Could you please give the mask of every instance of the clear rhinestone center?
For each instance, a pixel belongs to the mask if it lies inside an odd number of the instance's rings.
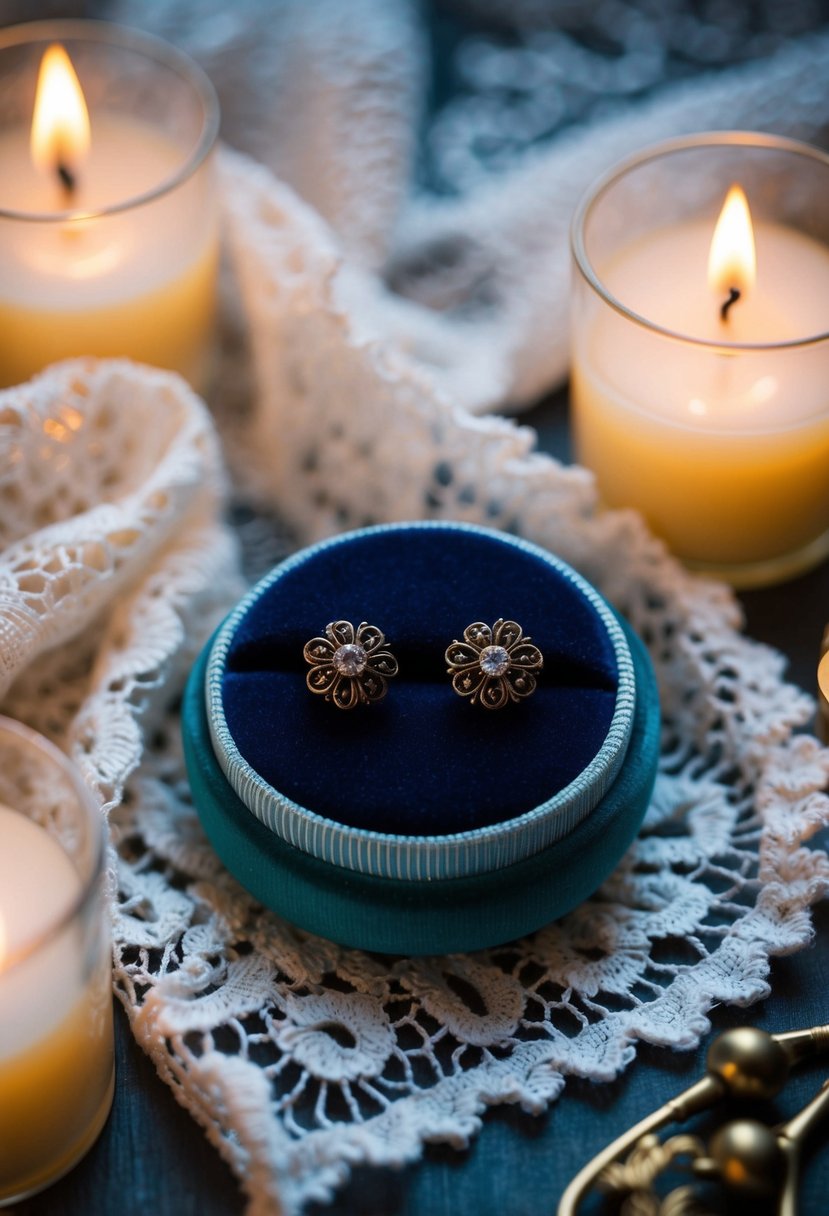
[[[340,675],[352,678],[360,675],[366,667],[368,660],[367,654],[363,646],[357,643],[343,645],[335,651],[332,660],[334,667]]]
[[[503,676],[508,670],[510,666],[509,652],[503,647],[496,645],[489,645],[481,651],[479,663],[481,669],[486,676],[493,677]]]

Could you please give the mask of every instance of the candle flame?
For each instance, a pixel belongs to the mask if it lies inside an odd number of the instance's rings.
[[[753,287],[756,276],[756,260],[753,227],[747,199],[741,187],[735,184],[729,189],[713,234],[708,261],[708,282],[711,289],[720,297],[734,290],[742,294]]]
[[[46,51],[41,62],[37,84],[30,143],[31,155],[35,166],[50,174],[71,171],[87,153],[90,145],[90,125],[87,107],[80,84],[68,55],[62,46],[53,43]]]

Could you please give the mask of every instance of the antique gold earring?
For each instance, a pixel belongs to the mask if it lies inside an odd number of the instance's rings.
[[[464,631],[463,641],[454,640],[446,650],[447,674],[452,675],[452,686],[456,693],[487,709],[501,709],[511,701],[517,702],[531,695],[536,689],[535,673],[543,668],[543,656],[517,622],[499,618],[492,627],[480,621],[471,623]]]
[[[314,694],[321,695],[340,709],[352,709],[361,704],[367,705],[382,700],[388,692],[388,681],[398,674],[398,663],[392,652],[385,647],[386,640],[383,632],[375,626],[363,621],[355,628],[350,621],[336,620],[325,627],[324,636],[313,637],[304,645],[304,657],[310,668],[306,676],[307,687]]]

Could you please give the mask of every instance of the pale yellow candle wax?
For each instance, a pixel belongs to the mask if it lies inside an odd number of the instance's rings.
[[[110,1108],[113,1084],[112,1006],[108,958],[97,957],[75,912],[83,887],[69,857],[46,831],[21,814],[0,805],[0,1201],[23,1195],[60,1176],[78,1160],[97,1136]]]

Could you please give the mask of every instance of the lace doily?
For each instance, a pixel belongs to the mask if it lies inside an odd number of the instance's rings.
[[[625,613],[648,645],[659,677],[664,719],[662,763],[654,799],[638,841],[596,896],[561,921],[518,943],[467,957],[383,960],[310,937],[262,911],[219,864],[188,801],[174,712],[183,677],[199,646],[241,590],[235,539],[219,517],[223,492],[214,427],[196,398],[176,378],[123,363],[72,362],[0,397],[0,655],[4,710],[59,740],[78,761],[109,811],[114,845],[116,986],[140,1043],[237,1173],[255,1214],[298,1213],[309,1200],[329,1197],[355,1163],[394,1164],[417,1158],[425,1139],[463,1145],[477,1131],[485,1106],[508,1101],[539,1112],[560,1093],[568,1075],[608,1081],[633,1060],[638,1041],[685,1049],[697,1044],[715,1002],[747,1004],[766,994],[769,957],[799,948],[810,938],[810,906],[829,889],[829,860],[807,842],[829,819],[829,752],[796,730],[812,713],[810,698],[782,682],[782,657],[740,636],[739,609],[727,589],[686,575],[632,513],[597,514],[591,478],[534,451],[532,431],[464,408],[550,383],[563,367],[563,339],[542,344],[536,312],[546,300],[551,334],[565,304],[565,209],[581,183],[630,145],[715,120],[726,106],[731,118],[814,136],[829,93],[825,73],[807,83],[805,70],[828,52],[824,34],[704,86],[694,84],[566,139],[467,200],[416,209],[395,233],[374,215],[374,235],[346,262],[325,222],[263,168],[232,152],[222,158],[222,186],[242,312],[227,319],[227,348],[214,413],[243,503],[232,514],[250,578],[287,544],[266,511],[302,540],[374,520],[437,516],[475,520],[514,530],[562,554]],[[414,297],[413,253],[448,233],[470,235],[488,275],[457,280],[469,305],[429,314]],[[366,121],[400,169],[405,141],[387,137],[402,111],[388,106],[389,80],[344,56],[339,80],[349,97],[360,91]],[[405,300],[391,298],[368,269],[393,238]],[[350,180],[369,193],[380,163],[352,143]],[[531,224],[552,251],[544,273],[530,265]],[[416,74],[417,57],[390,16],[385,32]],[[237,327],[251,341],[256,389],[249,397]],[[418,291],[443,292],[446,282],[428,260]],[[312,121],[328,135],[323,89]],[[474,365],[491,338],[486,375]],[[411,23],[409,8],[386,9]],[[498,293],[477,292],[487,277]]]

